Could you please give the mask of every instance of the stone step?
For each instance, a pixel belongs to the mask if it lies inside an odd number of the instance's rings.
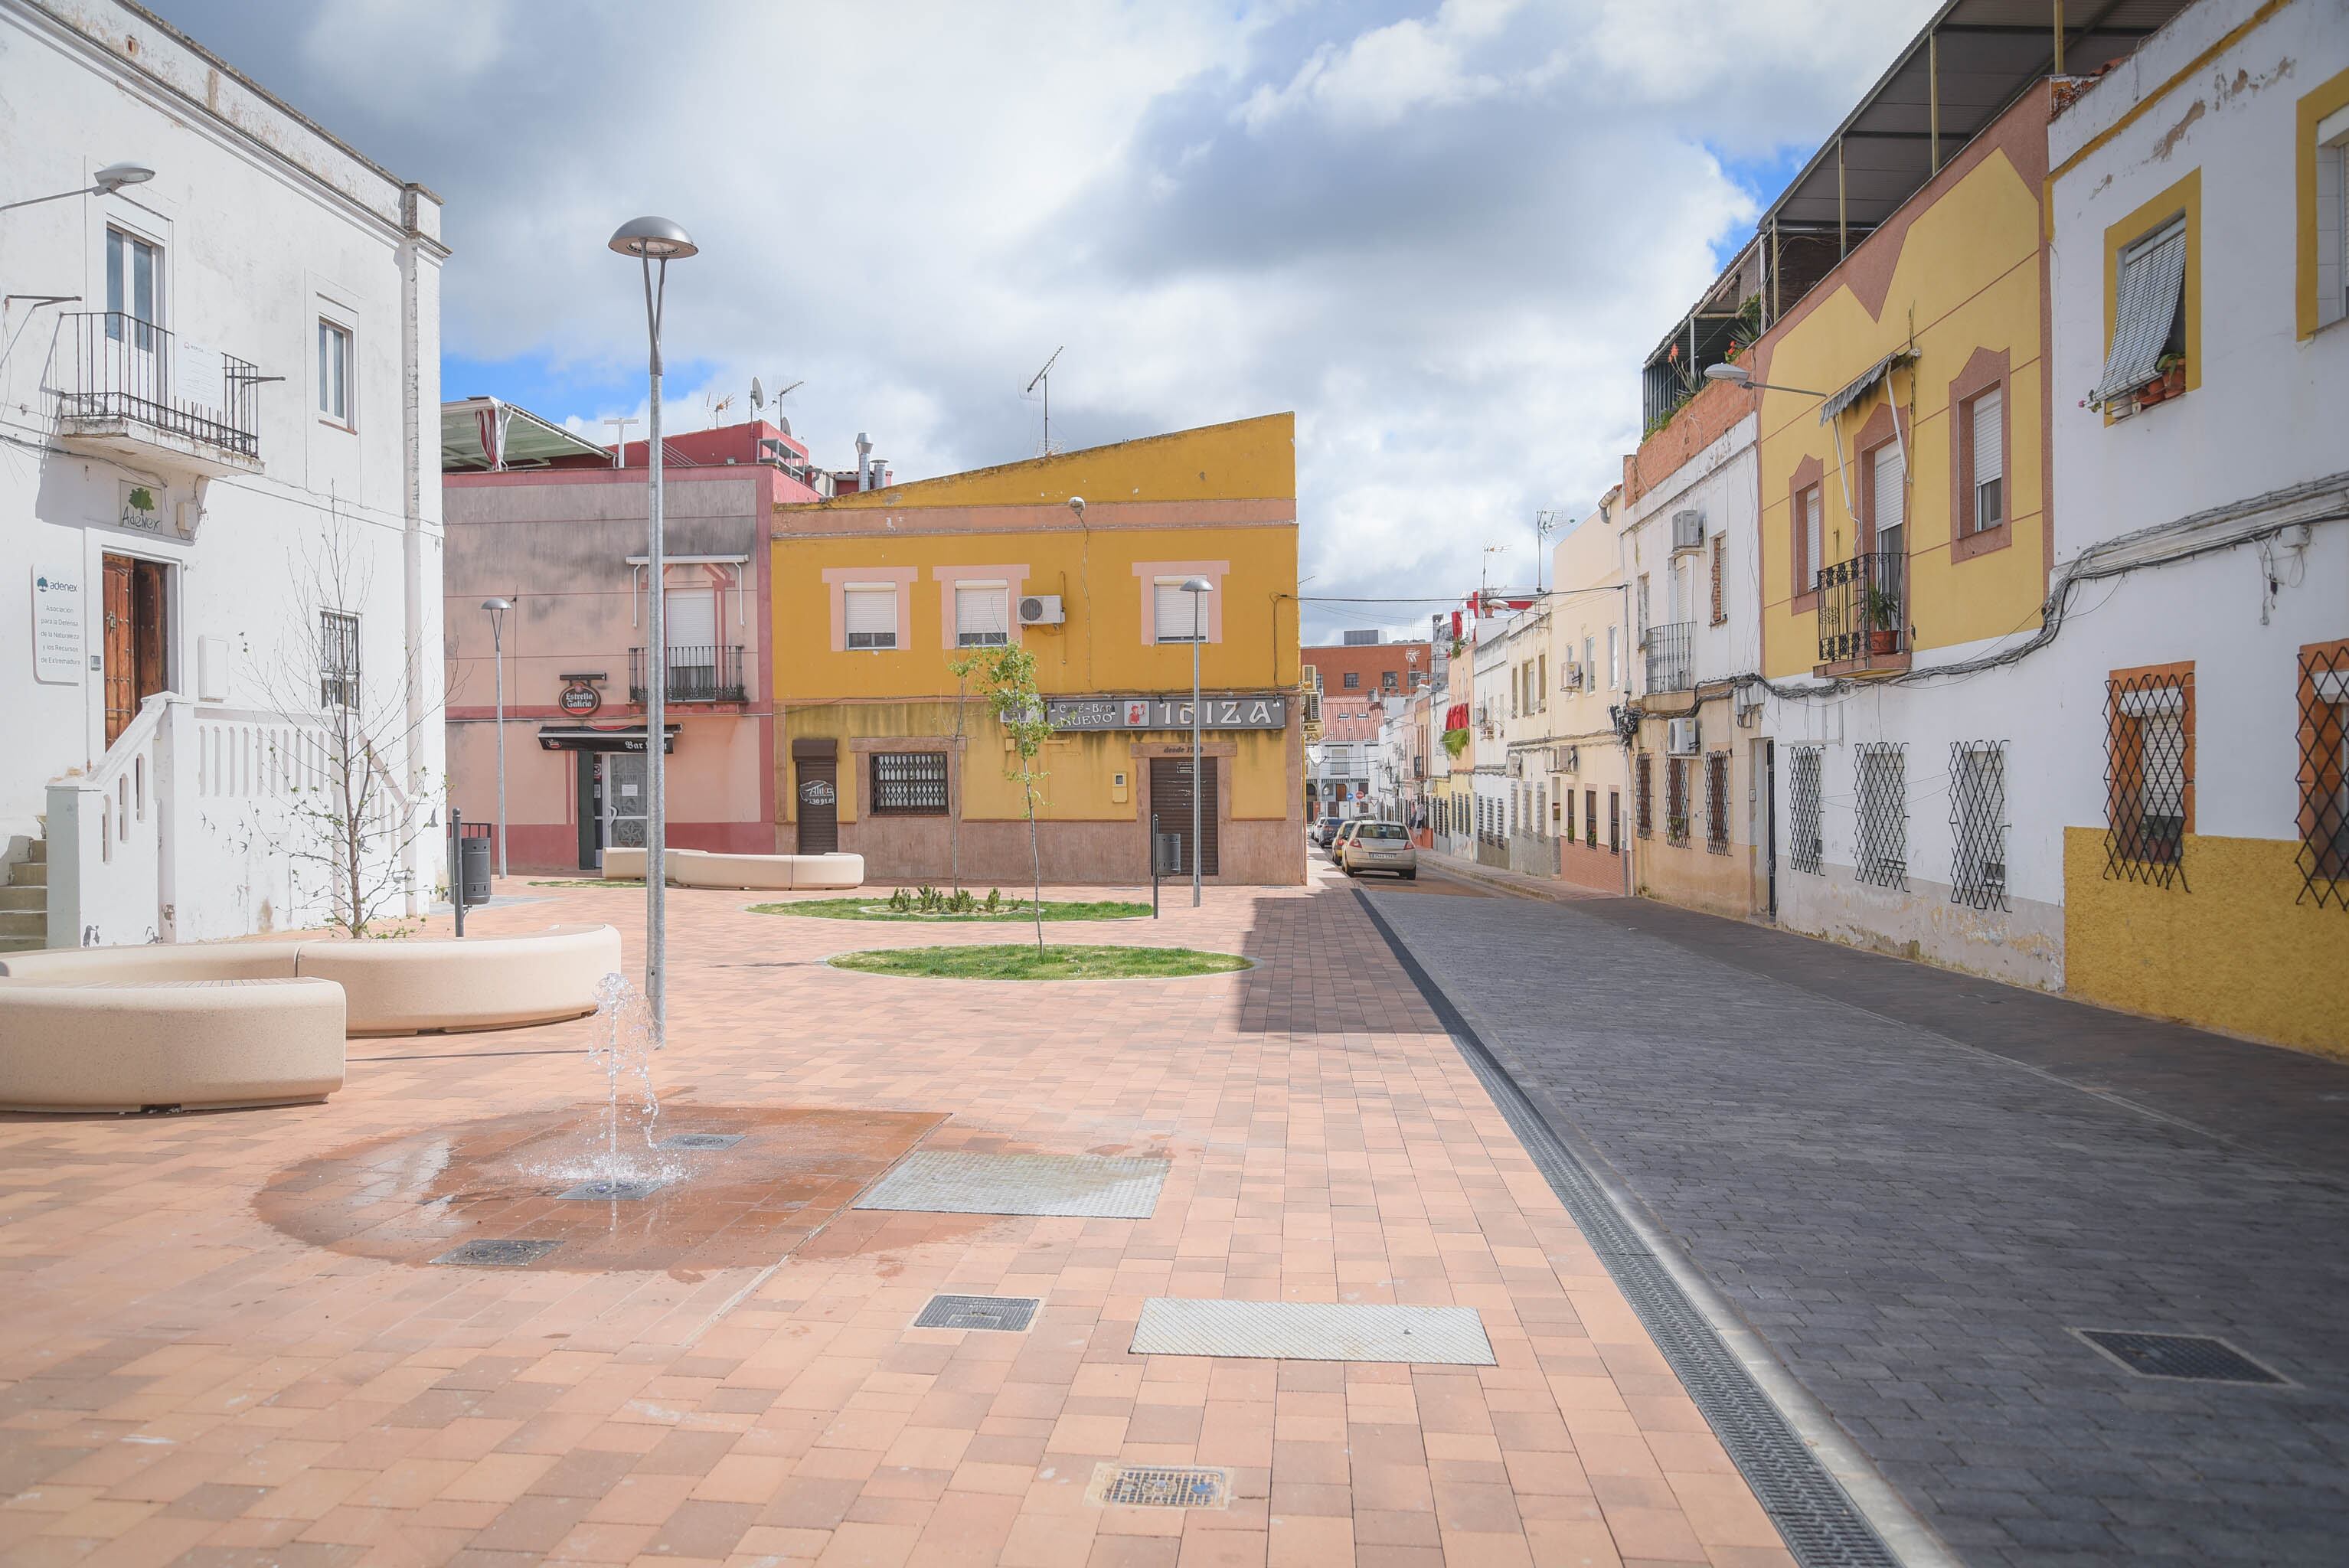
[[[30,937],[0,935],[0,954],[14,952],[40,950],[45,944],[45,937]]]
[[[12,863],[7,867],[6,884],[13,887],[43,887],[47,884],[49,867],[45,861],[24,861]]]
[[[0,912],[45,912],[47,907],[47,889],[42,886],[0,886]]]
[[[47,938],[47,915],[45,912],[22,912],[0,911],[0,939],[11,937],[30,937],[36,944]]]
[[[28,841],[26,858],[30,861],[37,862],[47,862],[47,846],[45,839],[33,839]]]

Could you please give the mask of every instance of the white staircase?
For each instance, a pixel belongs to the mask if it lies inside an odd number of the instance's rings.
[[[29,840],[26,857],[7,864],[5,881],[0,881],[0,952],[37,949],[47,945],[47,841],[41,839]]]

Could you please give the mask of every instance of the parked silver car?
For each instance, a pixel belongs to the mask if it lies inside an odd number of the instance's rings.
[[[1364,821],[1353,825],[1351,832],[1342,835],[1336,851],[1340,865],[1350,876],[1368,872],[1388,872],[1404,880],[1416,880],[1416,851],[1406,829],[1397,822]]]

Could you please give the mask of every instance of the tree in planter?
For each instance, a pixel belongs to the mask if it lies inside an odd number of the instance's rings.
[[[964,760],[964,731],[970,678],[979,668],[980,655],[966,654],[949,662],[948,670],[957,677],[956,725],[950,767],[957,777]],[[950,865],[953,888],[958,894],[961,890],[959,876],[959,829],[961,818],[961,801],[950,799]]]
[[[1037,952],[1040,958],[1045,948],[1040,886],[1040,861],[1035,810],[1045,773],[1038,765],[1043,745],[1052,733],[1036,681],[1035,655],[1018,644],[978,649],[966,660],[985,687],[989,708],[1003,727],[1009,751],[1003,776],[1021,789],[1030,843]]]
[[[410,647],[395,679],[383,680],[360,658],[362,614],[371,602],[372,575],[347,520],[336,512],[320,536],[299,550],[294,561],[295,617],[263,683],[291,738],[271,740],[272,764],[292,783],[283,818],[260,818],[253,826],[264,844],[326,884],[329,925],[350,938],[378,935],[409,890],[405,860],[425,830],[429,802],[401,790],[394,773],[411,758],[420,733],[406,716],[407,684],[419,677],[420,651]]]

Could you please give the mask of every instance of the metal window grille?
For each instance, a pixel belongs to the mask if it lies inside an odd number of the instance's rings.
[[[1724,552],[1725,537],[1716,532],[1710,541],[1711,624],[1723,625],[1727,620],[1725,603],[1725,571]]]
[[[2115,677],[2108,680],[2106,878],[2187,889],[2181,855],[2191,796],[2192,676],[2163,673]]]
[[[2305,885],[2295,902],[2313,901],[2319,909],[2331,905],[2349,911],[2349,641],[2303,649],[2300,665],[2300,866]]]
[[[359,705],[360,667],[359,615],[334,611],[320,612],[320,673],[321,707],[352,709]]]
[[[1907,820],[1905,796],[1905,746],[1898,743],[1875,743],[1857,747],[1857,876],[1860,882],[1888,888],[1907,888]]]
[[[1636,775],[1637,815],[1637,834],[1642,838],[1653,837],[1652,757],[1642,753],[1637,759]]]
[[[871,758],[871,810],[876,815],[945,815],[948,809],[948,771],[946,752],[875,753]]]
[[[1730,847],[1730,755],[1725,752],[1714,752],[1706,758],[1706,804],[1707,850],[1711,853],[1726,854]]]
[[[1794,748],[1791,756],[1789,862],[1793,871],[1808,874],[1823,874],[1822,749],[1816,747]]]
[[[1599,845],[1598,808],[1598,797],[1596,789],[1585,789],[1584,794],[1584,812],[1587,847],[1595,850]]]
[[[2008,908],[2005,832],[2007,828],[2004,776],[2005,741],[1952,742],[1951,749],[1951,902],[1982,910]]]
[[[1668,757],[1666,772],[1666,837],[1669,843],[1685,845],[1690,840],[1690,759],[1684,757]]]

